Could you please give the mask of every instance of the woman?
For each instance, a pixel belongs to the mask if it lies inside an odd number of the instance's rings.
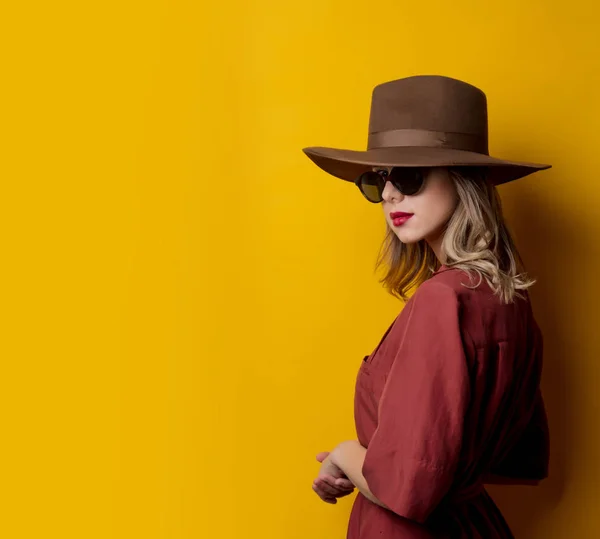
[[[388,232],[377,264],[388,266],[382,282],[393,295],[408,301],[372,353],[361,362],[355,386],[355,418],[358,440],[343,441],[331,451],[316,455],[322,466],[312,488],[325,502],[332,503],[358,489],[349,522],[348,539],[440,537],[461,538],[510,538],[514,535],[484,487],[485,483],[534,484],[548,474],[549,434],[540,384],[542,364],[542,335],[532,313],[528,289],[535,282],[527,277],[504,220],[496,186],[551,166],[502,160],[488,155],[486,94],[466,82],[441,76],[415,76],[378,85],[373,90],[367,152],[318,147],[303,150],[323,170],[339,178],[354,182],[368,201],[382,204]],[[416,286],[416,292],[408,299],[408,292]]]

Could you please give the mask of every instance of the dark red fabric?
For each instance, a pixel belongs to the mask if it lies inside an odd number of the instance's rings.
[[[545,409],[540,389],[543,347],[541,333],[534,318],[528,296],[503,305],[484,281],[474,290],[460,284],[472,285],[465,271],[443,267],[420,286],[391,325],[374,351],[362,361],[356,380],[355,419],[358,439],[367,450],[362,471],[372,493],[390,509],[385,509],[358,493],[351,512],[347,539],[444,537],[451,538],[512,538],[510,528],[483,486],[490,474],[518,479],[543,479],[548,474],[549,438]]]

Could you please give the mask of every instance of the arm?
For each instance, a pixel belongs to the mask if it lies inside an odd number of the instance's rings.
[[[406,323],[402,333],[393,344],[395,357],[389,371],[379,400],[377,426],[366,448],[360,450],[360,458],[348,458],[349,463],[338,457],[342,467],[350,467],[344,473],[356,480],[382,505],[401,517],[423,524],[451,487],[460,454],[465,411],[469,398],[470,387],[460,328],[460,305],[454,290],[444,284],[425,282],[407,304]],[[362,466],[358,473],[355,468],[362,461]]]
[[[370,490],[365,478],[362,473],[362,469],[366,453],[366,449],[356,440],[351,440],[340,443],[331,453],[330,457],[333,464],[340,468],[361,493],[372,502],[386,509],[390,509],[385,504],[376,498]]]

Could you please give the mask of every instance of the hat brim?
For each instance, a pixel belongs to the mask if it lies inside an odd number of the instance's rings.
[[[551,165],[525,162],[509,161],[474,152],[446,148],[428,147],[396,147],[377,148],[364,151],[359,151],[322,147],[311,147],[303,148],[303,152],[318,166],[326,172],[338,178],[353,182],[359,175],[375,166],[426,167],[450,167],[454,166],[467,167],[488,167],[488,177],[494,185],[498,185],[518,179],[540,170],[551,168]]]

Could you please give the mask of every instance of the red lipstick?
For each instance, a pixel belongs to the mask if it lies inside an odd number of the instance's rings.
[[[403,224],[415,214],[403,212],[391,212],[389,215],[393,222],[394,226],[399,226]]]

